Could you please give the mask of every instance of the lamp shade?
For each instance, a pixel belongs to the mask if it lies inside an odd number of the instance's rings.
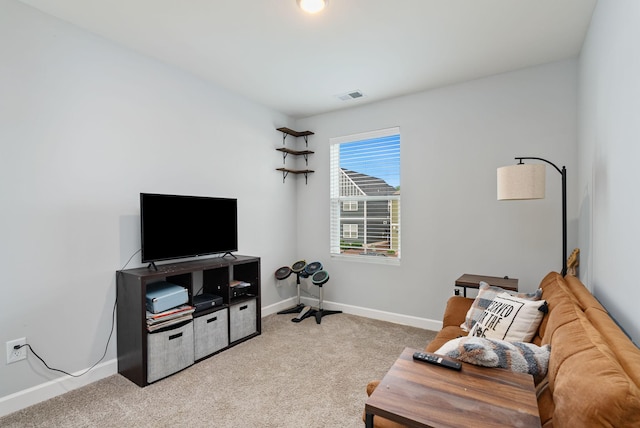
[[[545,197],[545,165],[541,164],[517,164],[514,165],[497,168],[497,200],[504,200],[541,199]]]

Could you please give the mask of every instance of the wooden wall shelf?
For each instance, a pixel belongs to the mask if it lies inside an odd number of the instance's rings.
[[[285,134],[290,135],[296,137],[302,137],[312,135],[314,135],[314,133],[310,131],[295,131],[289,128],[285,127],[280,127],[282,128],[277,128],[277,130]]]
[[[283,174],[283,184],[289,172],[290,173],[295,174],[304,174],[305,178],[305,185],[307,182],[308,178],[308,174],[316,172],[313,170],[306,169],[304,170],[297,170],[285,168],[276,168],[276,170],[281,171]]]
[[[305,147],[308,147],[308,136],[315,134],[311,131],[296,131],[286,127],[281,127],[276,130],[281,132],[283,136],[283,146],[286,142],[287,135],[296,138],[303,137],[305,142]],[[286,159],[288,155],[297,156],[303,156],[305,161],[305,165],[308,166],[308,156],[315,153],[309,149],[303,150],[297,150],[284,147],[276,148],[276,150],[282,153],[284,163],[286,166]],[[283,173],[283,183],[285,182],[286,178],[289,173],[296,174],[304,174],[305,178],[305,185],[308,181],[308,174],[313,173],[313,170],[307,169],[300,170],[283,167],[284,168],[275,168]]]

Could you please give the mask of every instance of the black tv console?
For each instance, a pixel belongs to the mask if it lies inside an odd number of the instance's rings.
[[[157,265],[157,270],[144,267],[125,270],[116,272],[117,294],[117,324],[118,372],[133,382],[142,387],[170,375],[214,354],[261,334],[260,273],[260,258],[239,255],[234,258],[217,257],[194,261]],[[188,289],[189,304],[193,306],[194,285],[194,273],[202,276],[202,292],[222,296],[222,304],[194,314],[194,320],[154,333],[147,332],[145,298],[147,285],[159,281],[166,281]],[[243,281],[250,284],[243,295],[235,297],[229,285],[233,280]]]

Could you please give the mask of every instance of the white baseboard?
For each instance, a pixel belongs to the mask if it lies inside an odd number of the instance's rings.
[[[361,307],[336,303],[328,301],[323,301],[323,308],[330,310],[340,310],[345,313],[405,325],[421,328],[434,331],[438,331],[442,329],[442,321],[439,321],[407,315],[383,311]],[[294,297],[262,308],[262,317],[267,316],[296,305],[296,298]],[[312,298],[301,297],[301,303],[311,306],[317,306],[317,300]]]
[[[117,358],[98,365],[86,375],[79,378],[73,378],[65,376],[0,398],[0,417],[89,384],[117,373]],[[323,307],[329,310],[340,310],[345,313],[405,325],[436,331],[442,329],[442,322],[429,319],[337,303],[324,300]],[[289,308],[295,306],[297,298],[293,297],[265,307],[261,308],[262,317],[267,316]],[[301,297],[302,303],[312,306],[317,306],[317,299]],[[73,374],[79,374],[85,370],[81,370]]]
[[[407,315],[377,310],[356,306],[337,303],[324,300],[323,305],[324,308],[330,310],[340,310],[345,313],[404,325],[435,331],[440,331],[442,328],[442,321],[434,320]],[[302,297],[300,301],[311,306],[317,306],[317,300],[309,298]]]
[[[84,386],[117,373],[117,359],[113,359],[99,364],[84,376],[76,378],[74,377],[64,376],[0,398],[0,416],[4,416],[14,412],[73,390]],[[84,369],[72,374],[77,375],[85,371]]]
[[[287,299],[265,307],[261,307],[261,313],[262,317],[274,314],[278,312],[295,306],[297,300],[296,296],[291,298]]]

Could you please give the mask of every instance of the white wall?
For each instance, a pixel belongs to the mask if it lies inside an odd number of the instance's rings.
[[[559,166],[566,165],[569,177],[569,249],[577,244],[577,170],[576,166],[577,136],[577,61],[566,61],[469,82],[344,111],[297,120],[297,129],[315,131],[310,147],[315,153],[310,160],[310,168],[317,170],[309,179],[309,184],[298,188],[298,242],[299,258],[322,261],[331,278],[325,289],[325,298],[330,301],[440,321],[447,298],[452,295],[454,280],[465,272],[519,278],[521,290],[534,290],[544,275],[552,270],[560,271],[562,267],[561,212],[561,175],[551,167],[547,167],[547,198],[539,201],[496,201],[496,167],[515,164],[514,156],[532,156],[546,158]],[[329,193],[329,138],[398,125],[401,130],[402,250],[401,267],[385,266],[332,260],[329,255]]]
[[[584,279],[596,296],[632,338],[636,344],[640,344],[640,325],[637,314],[637,306],[640,299],[640,288],[634,268],[640,255],[636,240],[640,235],[640,199],[637,194],[640,172],[636,164],[640,157],[640,53],[637,48],[640,37],[640,2],[630,0],[598,1],[580,58],[580,88],[579,153],[580,181],[578,190],[580,209],[580,246],[583,250],[581,271]]]
[[[139,247],[139,192],[154,192],[239,198],[239,254],[262,256],[263,308],[293,295],[293,287],[276,288],[273,271],[295,259],[296,181],[284,183],[276,170],[282,159],[273,149],[282,143],[276,127],[293,125],[290,119],[169,66],[127,50],[11,0],[0,0],[0,208],[2,293],[0,300],[0,342],[3,354],[5,341],[24,337],[50,365],[71,372],[83,370],[101,358],[108,336],[115,296],[115,273]],[[0,399],[59,378],[59,374],[45,370],[35,358],[6,366],[3,355],[0,365]],[[114,336],[108,348],[106,375],[115,372],[116,345]],[[138,254],[128,267],[141,266]]]

